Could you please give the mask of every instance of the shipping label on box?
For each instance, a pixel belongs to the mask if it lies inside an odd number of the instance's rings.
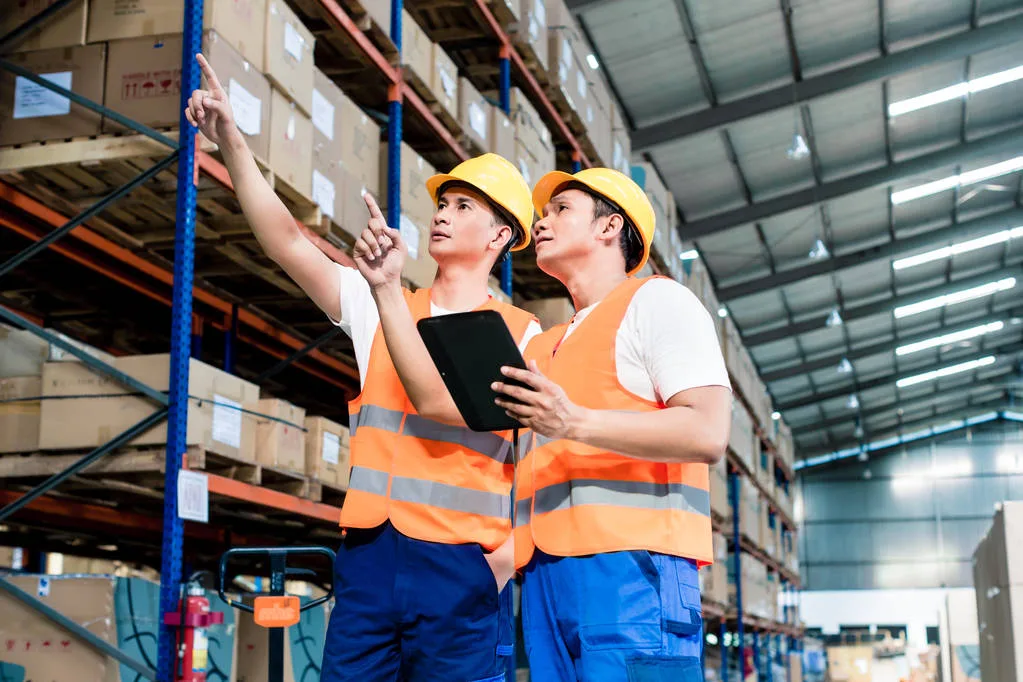
[[[266,164],[269,154],[270,135],[269,125],[271,98],[271,88],[265,77],[233,47],[229,44],[215,31],[206,31],[203,42],[204,54],[217,74],[218,79],[225,88],[236,124],[245,137],[250,149],[257,158]],[[209,87],[203,80],[203,87]]]
[[[458,117],[464,131],[482,150],[490,150],[489,137],[489,110],[491,106],[467,78],[460,78],[458,92]]]
[[[440,45],[433,44],[433,68],[430,88],[437,100],[452,117],[457,117],[458,111],[458,74],[457,67],[451,58]]]

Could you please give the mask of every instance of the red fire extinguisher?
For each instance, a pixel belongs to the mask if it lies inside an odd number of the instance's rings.
[[[223,623],[223,613],[210,611],[210,602],[205,596],[205,591],[200,584],[192,582],[186,586],[186,593],[179,605],[178,612],[165,614],[164,620],[166,624],[180,628],[177,640],[178,664],[174,682],[206,682],[206,671],[208,664],[208,641],[207,628],[212,625]]]

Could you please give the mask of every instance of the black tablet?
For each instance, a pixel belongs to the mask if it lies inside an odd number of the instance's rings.
[[[492,309],[432,317],[421,319],[416,326],[446,386],[468,427],[475,431],[497,431],[519,428],[523,426],[493,401],[500,396],[490,388],[494,381],[523,385],[504,377],[500,370],[503,365],[526,369],[526,364],[502,316]]]

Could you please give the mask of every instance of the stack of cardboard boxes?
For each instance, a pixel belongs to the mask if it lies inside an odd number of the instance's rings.
[[[717,464],[711,467],[709,472],[710,478],[710,485],[709,489],[711,510],[723,517],[728,517],[730,513],[729,489],[727,457],[722,457]]]
[[[733,398],[731,429],[729,437],[729,448],[748,466],[751,471],[755,471],[754,452],[760,453],[752,419],[742,402],[737,398]]]
[[[431,284],[436,273],[437,264],[429,254],[430,235],[435,206],[425,186],[425,181],[437,171],[407,144],[403,142],[400,148],[401,186],[401,214],[398,228],[409,249],[403,276],[416,287],[425,287]],[[388,147],[386,143],[381,146],[379,169],[383,174],[381,185],[386,187],[386,175]],[[381,197],[381,207],[386,216],[387,206],[386,197]]]
[[[748,554],[743,554],[740,562],[743,608],[745,612],[758,617],[767,618],[773,617],[776,608],[769,606],[772,597],[769,585],[767,566]],[[734,567],[734,554],[729,550],[727,562],[729,585],[729,603],[735,603],[737,583]]]
[[[305,474],[311,478],[343,490],[347,489],[350,475],[350,440],[348,428],[325,418],[317,416],[305,418]]]
[[[704,598],[722,605],[728,603],[728,568],[727,563],[729,554],[727,540],[723,535],[716,533],[713,536],[713,564],[702,568],[699,573],[701,594]]]
[[[651,250],[653,254],[661,263],[665,265],[674,260],[672,256],[675,241],[677,237],[674,227],[675,203],[672,195],[663,182],[653,165],[649,163],[643,162],[631,166],[631,177],[644,191],[649,199],[654,211],[656,229]]]
[[[973,573],[976,595],[982,679],[1010,682],[1023,682],[1023,545],[1020,541],[1023,536],[1023,501],[1002,502],[995,514],[991,527],[979,544],[973,556]]]
[[[511,92],[511,117],[514,127],[515,150],[513,162],[522,174],[528,185],[533,186],[541,176],[555,167],[555,153],[550,131],[543,123],[537,110],[521,90],[513,88]]]
[[[516,304],[536,316],[540,323],[542,329],[547,330],[554,326],[569,322],[575,312],[571,299],[562,297],[563,298],[538,299],[527,301],[521,301]]]
[[[548,73],[552,86],[558,89],[567,104],[582,120],[588,100],[590,68],[586,61],[587,55],[592,52],[583,35],[575,18],[563,0],[547,0]]]

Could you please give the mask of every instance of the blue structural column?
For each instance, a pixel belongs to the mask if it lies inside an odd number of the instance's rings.
[[[753,631],[752,634],[753,662],[753,667],[756,672],[758,679],[762,679],[763,673],[761,658],[760,635],[759,631]]]
[[[572,173],[577,173],[582,170],[581,160],[578,153],[573,153],[572,160]]]
[[[733,469],[729,474],[729,490],[732,513],[733,529],[733,566],[736,588],[736,610],[739,670],[741,679],[744,666],[744,646],[743,599],[742,588],[740,522],[740,506],[739,473]]]
[[[390,86],[388,93],[388,134],[387,201],[387,221],[390,226],[400,230],[401,207],[400,155],[402,136],[402,120],[403,112],[401,83]],[[390,35],[392,41],[400,52],[402,43],[402,22],[403,0],[392,0]]]
[[[726,637],[728,633],[726,619],[722,617],[720,625],[719,640],[719,645],[721,657],[721,678],[722,682],[728,682],[728,672],[729,668],[728,663],[729,659],[728,654],[728,648],[726,644]],[[742,676],[740,672],[740,680]]]
[[[232,307],[228,328],[224,336],[224,358],[223,367],[224,371],[233,374],[235,370],[235,346],[237,338],[238,322],[238,305],[236,302]]]
[[[191,347],[192,299],[194,258],[196,189],[193,176],[195,159],[195,134],[184,114],[186,103],[192,91],[200,86],[199,69],[194,56],[201,48],[203,0],[184,0],[184,16],[179,129],[180,133],[177,185],[176,229],[173,283],[169,405],[161,566],[160,614],[177,611],[182,577],[183,521],[178,517],[177,486],[186,440],[190,351]],[[158,640],[158,682],[174,682],[177,663],[175,630],[163,623],[161,617]]]
[[[504,45],[501,49],[499,57],[499,100],[500,108],[506,115],[510,115],[511,66],[510,61],[510,46]],[[513,270],[511,253],[509,251],[501,265],[501,287],[505,294],[510,297],[513,289],[513,282],[512,278]],[[531,225],[521,227],[527,230],[531,229]]]

